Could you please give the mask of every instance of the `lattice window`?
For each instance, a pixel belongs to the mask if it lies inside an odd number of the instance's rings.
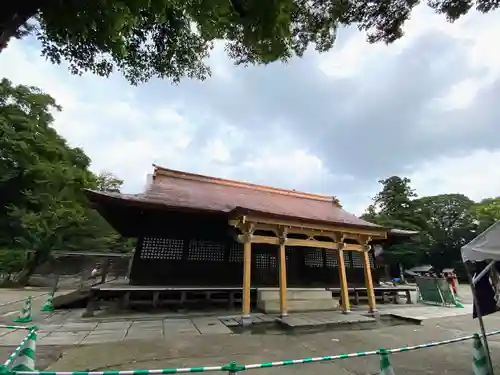
[[[361,253],[357,252],[352,252],[352,256],[353,268],[364,268],[363,260],[362,257]]]
[[[344,260],[344,264],[345,268],[351,268],[352,266],[351,262],[350,253],[348,251],[344,251],[343,254]]]
[[[275,256],[271,256],[269,260],[270,264],[270,267],[273,268],[277,268],[277,258]]]
[[[231,244],[229,251],[229,262],[238,263],[243,263],[243,244],[236,242],[235,242]]]
[[[337,268],[338,266],[338,251],[329,249],[328,248],[325,252],[326,258],[326,266],[329,268]]]
[[[189,245],[188,260],[197,261],[211,261],[224,262],[224,244],[219,242],[199,240],[190,240]]]
[[[270,260],[268,255],[264,254],[256,254],[256,255],[254,259],[255,263],[255,267],[259,269],[265,269],[269,268],[270,264]]]
[[[318,268],[322,268],[323,266],[323,260],[322,251],[323,250],[314,248],[315,249],[307,249],[305,254],[304,261],[306,266],[311,267]]]
[[[373,253],[369,253],[369,259],[370,267],[373,268],[374,268],[374,255]]]
[[[183,240],[178,239],[174,239],[155,237],[146,237],[143,239],[142,246],[140,257],[141,259],[158,260],[181,260],[183,253]]]

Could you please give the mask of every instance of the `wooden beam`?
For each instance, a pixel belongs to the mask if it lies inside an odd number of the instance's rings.
[[[348,244],[344,243],[343,246],[343,250],[346,251],[351,251],[362,252],[364,251],[364,247],[363,245],[355,244]]]
[[[246,221],[261,225],[264,224],[268,224],[276,227],[277,226],[287,228],[289,233],[293,233],[295,229],[306,229],[312,231],[326,231],[332,233],[341,233],[370,236],[374,238],[383,239],[387,238],[387,233],[388,229],[384,228],[372,228],[374,229],[367,228],[351,227],[343,225],[329,224],[306,223],[296,220],[278,220],[265,217],[261,217],[254,215],[245,215]],[[237,226],[237,222],[241,222],[241,218],[235,217],[230,219],[230,225]]]
[[[281,317],[287,316],[287,283],[286,256],[286,252],[285,245],[287,241],[286,235],[286,231],[283,231],[279,239],[280,240],[279,247],[279,277],[280,299],[280,313]]]
[[[338,249],[338,267],[339,277],[341,289],[341,296],[343,311],[343,313],[350,313],[350,304],[348,288],[346,273],[344,257],[344,251],[342,247]]]
[[[340,243],[323,241],[313,240],[307,240],[299,239],[287,238],[286,242],[288,246],[306,247],[310,247],[327,249],[331,249],[335,250],[342,246],[344,250],[349,251],[355,251],[360,252],[364,251],[365,246],[357,244],[344,244]],[[252,243],[258,243],[276,245],[280,245],[280,238],[267,236],[253,235],[252,238]],[[244,243],[245,239],[245,235],[243,234],[241,235],[237,235],[236,238],[237,242]]]
[[[368,298],[369,308],[369,313],[374,313],[376,310],[376,302],[373,284],[371,269],[369,258],[369,252],[370,247],[368,245],[365,250],[362,254],[364,266],[365,283],[366,285]]]

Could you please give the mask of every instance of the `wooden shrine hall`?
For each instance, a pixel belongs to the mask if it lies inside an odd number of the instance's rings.
[[[237,287],[242,289],[242,312],[244,317],[250,314],[252,288],[279,288],[279,310],[282,316],[287,314],[287,288],[323,288],[340,287],[342,310],[348,312],[350,308],[347,287],[365,285],[370,312],[375,310],[374,277],[375,264],[371,244],[386,240],[389,229],[364,221],[345,211],[335,197],[311,194],[177,171],[154,166],[154,173],[149,178],[145,192],[141,194],[124,194],[87,191],[87,196],[95,208],[121,235],[138,239],[130,270],[129,283],[136,286],[204,286]]]

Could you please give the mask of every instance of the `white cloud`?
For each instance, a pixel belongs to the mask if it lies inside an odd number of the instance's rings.
[[[232,152],[246,141],[246,136],[235,126],[219,124],[211,119],[214,132],[206,139],[203,147],[196,153],[187,149],[199,125],[192,122],[182,112],[192,111],[188,104],[177,101],[164,103],[161,107],[149,108],[147,99],[139,97],[136,90],[119,77],[104,79],[88,75],[80,77],[71,76],[64,67],[55,66],[36,56],[36,50],[19,41],[13,41],[0,57],[0,71],[15,83],[37,86],[54,97],[63,107],[63,112],[56,114],[55,127],[72,145],[82,147],[92,160],[92,169],[97,172],[104,170],[112,172],[124,179],[126,191],[136,192],[143,189],[146,174],[151,172],[153,163],[172,168],[222,176],[249,180],[257,183],[280,184],[293,188],[308,190],[308,184],[323,186],[331,176],[320,159],[303,150],[290,150],[291,145],[282,142],[282,152],[273,151],[274,140],[262,141],[251,155],[243,158],[239,165],[231,161]],[[230,73],[223,74],[229,62],[224,60],[222,66],[215,66],[213,80],[222,75],[224,79],[230,79]]]
[[[500,78],[500,55],[493,47],[500,36],[500,26],[498,14],[494,12],[484,15],[472,11],[454,23],[448,23],[444,21],[444,16],[433,13],[425,3],[416,8],[411,18],[405,26],[405,36],[389,46],[379,43],[371,45],[366,44],[366,33],[355,33],[343,47],[321,57],[319,65],[320,69],[328,75],[335,78],[346,78],[362,74],[366,70],[386,69],[388,67],[380,66],[381,61],[386,62],[388,56],[393,56],[398,54],[424,34],[431,32],[439,32],[460,41],[460,43],[467,46],[467,63],[479,73],[473,77],[467,78],[453,86],[448,93],[439,98],[435,98],[438,105],[448,109],[454,109],[465,108],[471,104],[480,89],[491,84]],[[434,61],[436,66],[449,63],[444,59]]]
[[[500,196],[500,167],[500,150],[492,151],[479,149],[466,152],[462,155],[453,157],[443,156],[437,159],[428,161],[422,164],[408,168],[407,174],[401,174],[411,179],[411,185],[416,191],[419,197],[432,195],[456,193],[463,194],[475,201],[490,197]],[[363,214],[380,187],[375,184],[367,188],[366,193],[341,198],[341,203],[348,205],[351,212],[359,215]]]
[[[495,151],[481,150],[475,150],[462,156],[454,157],[450,157],[444,156],[438,159],[427,162],[417,168],[410,176],[413,186],[417,191],[420,196],[449,193],[462,193],[472,199],[477,200],[493,196],[500,196],[500,149]]]

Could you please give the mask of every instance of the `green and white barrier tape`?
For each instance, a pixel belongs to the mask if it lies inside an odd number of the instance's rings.
[[[327,356],[304,358],[300,359],[271,362],[267,362],[258,364],[238,365],[234,362],[223,366],[210,366],[183,368],[172,368],[148,370],[103,371],[88,371],[62,372],[40,371],[12,371],[12,374],[19,375],[153,375],[162,374],[193,373],[219,371],[227,371],[233,374],[240,371],[262,368],[276,367],[317,362],[331,361],[341,359],[353,358],[370,356],[380,354],[385,354],[385,355],[427,348],[474,339],[478,334],[474,334],[453,339],[393,349],[384,349],[383,353],[379,350],[359,352]],[[500,330],[487,333],[487,337],[500,334]],[[25,344],[26,338],[20,346],[21,347]]]
[[[12,325],[8,325],[0,324],[0,328],[17,329],[33,330],[33,326],[24,326]]]

